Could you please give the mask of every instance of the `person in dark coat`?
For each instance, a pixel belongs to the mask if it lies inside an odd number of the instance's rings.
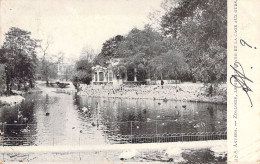
[[[164,82],[165,81],[161,80],[161,85],[163,89]]]

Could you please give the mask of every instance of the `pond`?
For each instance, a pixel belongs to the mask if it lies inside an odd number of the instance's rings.
[[[0,110],[0,122],[5,123],[1,128],[5,133],[6,138],[11,137],[22,137],[20,138],[30,137],[31,145],[83,145],[121,143],[116,136],[129,135],[171,134],[176,133],[211,132],[218,132],[226,130],[227,119],[226,105],[215,104],[211,103],[200,103],[176,101],[169,101],[146,99],[131,99],[109,98],[102,98],[82,96],[75,94],[56,93],[54,88],[48,88],[44,87],[42,93],[35,93],[26,95],[26,101],[18,107],[14,108],[4,108]],[[18,118],[19,114],[28,119],[28,125],[22,125]],[[15,142],[14,145],[19,145],[24,144],[23,142]]]

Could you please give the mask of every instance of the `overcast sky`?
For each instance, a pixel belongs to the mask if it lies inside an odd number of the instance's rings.
[[[142,29],[145,24],[149,22],[147,15],[154,9],[159,9],[161,0],[1,0],[0,17],[1,23],[0,34],[1,32],[0,44],[2,45],[4,37],[4,33],[6,33],[10,27],[17,27],[32,32],[32,37],[38,39],[45,40],[50,37],[53,42],[49,50],[50,55],[63,51],[67,57],[68,56],[78,57],[83,47],[87,45],[92,48],[97,52],[100,52],[102,45],[104,41],[118,34],[124,35],[128,33],[132,28],[136,27]]]

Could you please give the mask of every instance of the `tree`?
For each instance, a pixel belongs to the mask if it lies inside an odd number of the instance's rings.
[[[102,66],[106,66],[107,65],[107,61],[111,60],[110,59],[115,57],[116,58],[120,57],[120,56],[117,50],[118,50],[118,46],[120,42],[124,39],[124,37],[120,35],[118,35],[116,36],[111,38],[104,43],[103,44],[101,52],[94,60],[94,64],[98,64]]]
[[[49,80],[57,78],[58,74],[58,64],[62,62],[64,57],[64,53],[59,51],[57,55],[53,55],[49,56],[48,50],[52,43],[53,42],[49,39],[47,39],[45,43],[41,42],[40,46],[39,46],[42,53],[42,57],[40,59],[38,63],[38,73],[44,78],[46,82],[46,86],[50,85],[49,84]]]
[[[184,57],[183,54],[175,50],[170,50],[166,53],[163,53],[163,54],[152,59],[150,63],[154,68],[155,70],[160,71],[156,73],[160,73],[161,81],[163,78],[163,76],[172,79],[174,76],[176,83],[176,88],[177,86],[177,80],[181,75],[186,73],[189,69]]]
[[[83,47],[83,48],[81,52],[81,58],[86,58],[89,62],[93,62],[93,61],[96,56],[96,55],[93,49],[88,46],[87,46]]]
[[[76,62],[75,70],[76,69],[74,76],[73,74],[73,81],[74,85],[78,83],[81,83],[90,84],[90,83],[92,79],[92,63],[90,63],[88,59],[86,57],[82,57],[79,61]]]
[[[187,62],[194,77],[195,78],[202,81],[206,83],[211,82],[220,82],[226,80],[226,65],[227,51],[226,53],[227,45],[227,35],[226,37],[227,31],[227,6],[226,1],[202,0],[179,0],[175,5],[167,3],[164,4],[167,9],[164,15],[161,20],[161,25],[163,34],[168,38],[172,38],[171,40],[175,48],[185,53],[184,54]]]
[[[4,65],[5,65],[5,69],[6,83],[7,93],[11,93],[12,89],[12,87],[15,83],[18,84],[18,90],[23,83],[25,87],[26,82],[29,82],[30,86],[33,87],[33,83],[35,79],[36,63],[37,58],[36,57],[37,40],[31,39],[30,34],[31,36],[31,32],[26,31],[12,26],[6,34],[5,41],[3,44],[2,48],[4,51],[4,53],[1,53],[1,57],[0,58]]]
[[[118,47],[118,51],[121,57],[125,59],[121,61],[124,62],[126,67],[134,68],[133,67],[137,69],[137,76],[139,80],[150,79],[151,75],[149,61],[153,59],[156,56],[166,51],[163,41],[163,39],[160,34],[152,29],[150,25],[146,25],[143,31],[135,28],[130,31],[122,42],[121,41]]]

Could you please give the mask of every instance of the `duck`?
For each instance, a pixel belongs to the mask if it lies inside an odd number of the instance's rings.
[[[192,127],[197,128],[201,127],[200,126],[199,124],[196,124]]]
[[[27,128],[21,130],[22,133],[26,133],[30,132],[29,126],[25,127]]]
[[[137,154],[135,149],[131,149],[130,151],[125,151],[120,154],[119,157],[120,160],[125,160],[130,159],[136,156],[136,154]]]
[[[160,101],[159,103],[158,101],[158,105],[161,105]]]
[[[51,114],[48,112],[47,111],[46,116],[49,116]]]
[[[92,126],[96,126],[97,125],[93,122],[92,121]]]
[[[183,108],[186,108],[186,105],[182,105]]]
[[[88,108],[84,107],[82,109],[83,112],[88,112]]]

